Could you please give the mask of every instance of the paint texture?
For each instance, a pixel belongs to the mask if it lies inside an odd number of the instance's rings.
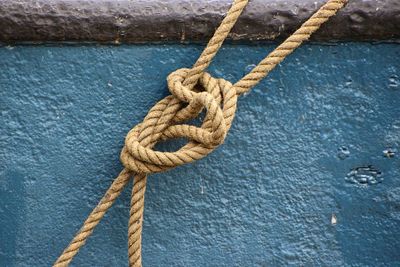
[[[396,44],[373,44],[347,43],[334,45],[304,45],[248,94],[240,98],[237,116],[224,144],[207,158],[162,174],[152,175],[149,180],[146,198],[143,244],[144,266],[311,266],[400,266],[400,159],[400,62],[400,46]],[[119,155],[125,135],[131,127],[140,121],[154,102],[167,94],[165,77],[175,69],[190,66],[201,52],[201,45],[165,45],[117,46],[32,46],[0,47],[0,191],[0,266],[49,266],[59,255],[120,170]],[[129,211],[129,188],[122,195],[73,262],[73,266],[126,266],[127,227]],[[210,69],[213,75],[237,81],[272,49],[272,45],[228,45],[223,48]],[[164,151],[176,148],[181,142],[177,141],[160,146]]]

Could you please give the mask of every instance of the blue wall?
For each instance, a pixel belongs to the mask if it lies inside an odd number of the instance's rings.
[[[205,159],[150,178],[147,191],[143,242],[144,266],[151,266],[341,266],[400,266],[400,51],[399,44],[375,44],[348,43],[335,45],[305,45],[293,54],[262,83],[240,99],[237,117],[224,145]],[[120,170],[119,153],[128,130],[142,119],[152,104],[167,93],[165,78],[169,72],[181,67],[190,67],[203,48],[195,45],[92,46],[42,46],[0,47],[0,266],[49,266],[59,255]],[[127,228],[130,190],[126,189],[74,261],[74,266],[127,266]],[[225,45],[210,70],[215,75],[235,81],[243,75],[271,49],[273,45]],[[336,225],[331,221],[334,215],[337,219]]]

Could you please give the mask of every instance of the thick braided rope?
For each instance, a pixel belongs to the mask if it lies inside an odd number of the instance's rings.
[[[144,200],[146,187],[146,183],[147,175],[137,175],[134,179],[134,185],[132,189],[130,215],[128,229],[128,252],[129,266],[141,266],[141,253],[142,227],[144,207]]]
[[[120,194],[125,186],[130,180],[130,172],[125,168],[114,181],[101,200],[94,210],[90,214],[79,231],[75,236],[67,248],[63,251],[62,255],[58,258],[54,266],[67,266],[78,252],[80,248],[84,245],[87,239],[92,233],[94,229],[100,221],[105,214],[107,210],[111,207],[116,199]]]
[[[197,61],[191,69],[179,69],[168,76],[168,86],[172,95],[166,97],[157,103],[149,112],[145,119],[128,133],[121,155],[121,160],[125,167],[109,188],[104,196],[85,222],[82,227],[54,265],[58,267],[68,265],[91,234],[106,212],[112,205],[132,176],[134,176],[128,232],[128,246],[129,266],[141,267],[141,238],[147,174],[164,171],[186,163],[192,162],[207,155],[223,142],[232,123],[236,109],[237,95],[248,91],[260,81],[278,64],[306,40],[325,22],[347,3],[347,0],[330,0],[324,5],[291,36],[266,57],[248,74],[233,85],[224,79],[216,79],[204,72],[216,54],[247,3],[247,0],[236,0]],[[159,152],[152,149],[158,141],[181,137],[187,138],[189,142],[176,152]],[[183,122],[197,117],[205,108],[206,116],[200,128]]]
[[[191,89],[195,85],[202,74],[207,68],[227,37],[229,33],[235,24],[245,7],[248,3],[248,0],[234,0],[234,1],[231,7],[228,11],[227,14],[215,32],[213,36],[209,41],[206,47],[201,54],[189,72],[188,76],[184,82],[184,85]]]
[[[298,47],[305,41],[309,39],[312,34],[319,29],[322,24],[329,20],[329,18],[335,15],[339,9],[341,9],[349,0],[330,0],[325,4],[315,13],[297,30],[275,49],[245,76],[237,82],[234,85],[235,90],[240,94],[248,91],[264,78],[277,65],[281,62]]]

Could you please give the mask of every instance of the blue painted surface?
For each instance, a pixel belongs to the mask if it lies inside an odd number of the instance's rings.
[[[400,266],[400,164],[399,155],[400,133],[400,46],[395,44],[372,44],[349,43],[329,46],[306,45],[299,49],[249,94],[240,98],[237,116],[225,144],[205,159],[150,178],[147,192],[143,242],[144,266]],[[165,76],[177,68],[191,66],[203,47],[192,45],[144,45],[138,46],[25,46],[0,47],[0,266],[49,266],[65,247],[121,168],[119,153],[128,130],[142,119],[152,104],[167,93]],[[74,261],[72,266],[127,266],[126,253],[129,192],[127,188]],[[243,45],[226,45],[209,71],[234,81],[243,75],[271,49],[272,45],[249,46]],[[166,148],[177,145],[167,143]]]

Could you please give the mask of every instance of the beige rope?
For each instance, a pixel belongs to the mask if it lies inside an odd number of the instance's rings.
[[[134,175],[128,232],[128,246],[129,266],[134,267],[141,267],[141,239],[146,183],[148,174],[165,171],[183,164],[192,162],[206,156],[223,142],[230,128],[235,114],[238,95],[248,91],[259,82],[278,64],[306,40],[325,22],[347,3],[347,0],[330,0],[324,5],[293,34],[265,58],[249,73],[233,85],[224,79],[217,79],[204,72],[216,54],[249,0],[235,0],[229,11],[195,64],[191,69],[179,69],[170,74],[167,79],[171,94],[160,101],[149,111],[143,122],[134,127],[126,136],[125,145],[121,153],[121,160],[125,168],[115,180],[97,206],[91,213],[75,237],[53,265],[59,267],[68,265],[91,234],[106,212],[112,205],[132,176]],[[188,143],[175,152],[161,152],[151,149],[158,141],[182,137],[188,139]],[[206,116],[201,126],[197,127],[183,122],[196,117],[205,109]]]

